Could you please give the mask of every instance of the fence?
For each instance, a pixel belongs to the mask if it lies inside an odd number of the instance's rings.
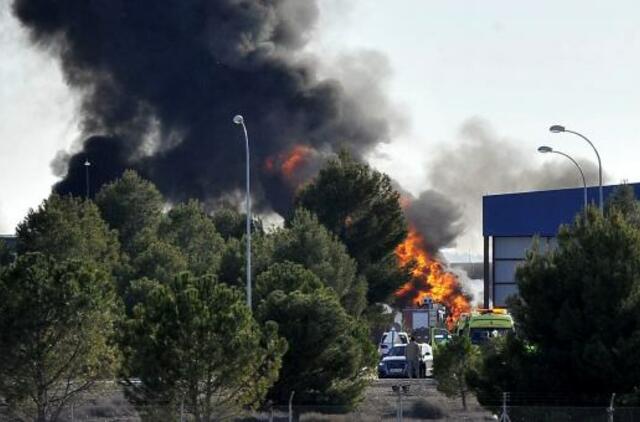
[[[447,399],[435,391],[435,384],[428,379],[414,384],[408,380],[385,380],[371,387],[364,402],[354,409],[348,409],[332,406],[268,406],[256,411],[244,411],[230,414],[227,409],[218,409],[212,420],[225,420],[241,422],[298,422],[397,421],[405,422],[430,420],[453,421],[479,421],[498,420],[507,422],[533,421],[558,422],[572,421],[597,422],[623,422],[640,421],[640,408],[616,406],[610,397],[608,405],[604,397],[580,397],[585,406],[570,405],[577,396],[551,396],[547,394],[517,393],[507,393],[496,397],[492,411],[481,408],[473,397],[468,397],[468,409],[463,409],[459,399]],[[179,404],[170,406],[157,403],[141,406],[131,406],[121,390],[103,391],[100,397],[95,397],[64,409],[59,422],[103,422],[194,421],[194,416]],[[0,421],[12,422],[22,420],[33,420],[20,415],[11,415],[0,407]],[[602,405],[587,405],[596,401]],[[543,405],[539,403],[555,403]]]
[[[577,393],[560,395],[547,393],[502,393],[498,413],[500,422],[532,421],[559,422],[569,421],[600,422],[623,422],[640,421],[640,407],[615,406],[615,394],[610,395],[607,403],[606,395],[586,395]]]

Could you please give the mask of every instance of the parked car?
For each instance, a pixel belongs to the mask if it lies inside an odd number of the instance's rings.
[[[389,351],[381,360],[378,366],[378,374],[379,378],[403,377],[409,377],[405,354],[406,344],[393,346]],[[433,372],[433,355],[431,346],[425,343],[418,343],[421,354],[421,362],[419,376],[422,377],[432,376]]]
[[[409,341],[409,337],[406,332],[388,331],[383,334],[379,343],[378,352],[381,357],[385,356],[392,347],[396,345],[403,344],[407,344]]]

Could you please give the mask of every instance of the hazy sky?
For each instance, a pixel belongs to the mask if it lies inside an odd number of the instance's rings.
[[[471,118],[482,119],[499,136],[529,154],[534,165],[558,158],[541,156],[534,151],[539,144],[549,144],[579,158],[594,159],[588,146],[571,135],[550,135],[546,128],[556,122],[588,135],[599,148],[605,168],[613,181],[640,181],[640,143],[635,141],[640,129],[640,82],[640,4],[632,1],[555,1],[515,2],[511,0],[454,1],[404,0],[321,0],[321,21],[309,49],[329,63],[337,56],[363,49],[376,50],[388,58],[388,68],[377,70],[388,73],[386,90],[411,125],[390,144],[381,148],[371,161],[416,194],[429,186],[429,162],[446,145],[457,143],[461,127]],[[48,193],[55,180],[49,165],[58,150],[70,147],[78,136],[74,120],[74,102],[63,81],[55,60],[33,49],[10,12],[8,0],[0,0],[0,193],[0,232],[11,232],[30,206],[36,206]],[[460,241],[460,250],[478,252],[478,224],[470,226],[467,234],[476,240]]]
[[[640,127],[640,82],[640,4],[632,1],[551,1],[517,2],[506,0],[429,1],[425,0],[381,1],[359,0],[346,2],[324,1],[326,12],[317,45],[326,52],[359,48],[375,49],[386,53],[393,71],[390,83],[391,95],[412,119],[412,131],[392,149],[393,162],[388,166],[415,190],[425,181],[413,176],[420,175],[435,143],[453,141],[463,121],[474,116],[485,118],[499,134],[518,140],[522,147],[532,150],[541,143],[551,143],[577,156],[593,157],[589,147],[568,135],[550,135],[546,130],[552,123],[561,123],[589,136],[599,148],[605,168],[615,179],[640,180],[640,167],[633,158],[640,152],[640,143],[636,142]],[[343,7],[338,18],[329,10],[348,3],[351,7]],[[408,160],[407,150],[420,151],[420,157],[412,154]]]

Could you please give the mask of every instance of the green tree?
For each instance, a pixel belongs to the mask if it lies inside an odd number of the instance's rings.
[[[467,336],[459,336],[448,342],[436,350],[434,358],[433,374],[437,382],[437,389],[448,397],[460,397],[464,409],[467,410],[467,396],[470,390],[468,383],[468,379],[475,372],[480,350],[476,347],[472,346]]]
[[[222,253],[220,267],[218,274],[219,280],[233,286],[240,287],[244,287],[243,281],[245,272],[246,265],[245,248],[242,242],[236,238],[230,237],[225,242],[224,248]]]
[[[297,290],[307,293],[323,288],[323,284],[315,274],[301,265],[287,261],[280,263],[275,263],[257,277],[255,290],[256,290],[257,303],[266,298],[272,291],[279,290],[286,292],[291,292]]]
[[[214,223],[204,210],[202,206],[198,201],[193,200],[184,204],[180,204],[170,210],[159,226],[159,235],[161,239],[177,248],[185,257],[190,273],[197,277],[207,274],[215,274],[219,271],[225,244],[223,239],[217,231]]]
[[[218,233],[222,236],[225,241],[224,247],[221,256],[220,268],[218,273],[220,281],[243,288],[244,284],[246,268],[246,240],[245,236],[246,232],[246,214],[243,214],[229,207],[223,207],[216,210],[211,217]],[[262,222],[257,219],[253,219],[251,228],[254,239],[259,238],[263,237],[265,233]],[[259,254],[261,252],[256,248],[254,240],[253,255]]]
[[[623,184],[615,189],[611,196],[607,200],[605,207],[605,213],[610,214],[615,211],[620,212],[633,226],[640,228],[640,204],[636,198],[633,187],[627,184]]]
[[[295,201],[296,206],[307,209],[316,214],[320,222],[339,238],[346,246],[349,253],[357,262],[359,272],[369,278],[368,298],[370,302],[383,301],[406,281],[391,270],[398,268],[394,253],[396,247],[407,237],[407,224],[399,202],[399,193],[393,188],[390,178],[386,175],[374,170],[366,164],[358,162],[343,151],[336,159],[330,160],[314,180],[299,191]],[[386,268],[380,273],[383,263]],[[380,277],[385,273],[389,277]]]
[[[108,377],[113,373],[117,360],[117,350],[112,341],[116,320],[119,313],[118,301],[108,275],[90,264],[73,261],[56,262],[54,258],[37,253],[28,253],[19,256],[15,264],[3,269],[0,275],[0,290],[5,298],[0,303],[0,394],[16,413],[25,414],[40,422],[57,420],[63,407],[80,394],[93,388],[96,381]]]
[[[240,292],[216,281],[212,276],[194,277],[187,272],[166,283],[143,279],[133,283],[132,295],[141,299],[134,307],[132,318],[126,323],[122,341],[125,358],[123,378],[140,377],[141,385],[132,384],[128,390],[130,400],[136,404],[166,403],[165,419],[183,399],[187,411],[194,415],[196,421],[219,420],[240,407],[258,405],[277,377],[282,355],[286,349],[286,342],[277,336],[275,323],[265,323],[263,332],[251,315]],[[148,420],[157,420],[158,415],[148,414]]]
[[[96,196],[96,202],[104,219],[112,229],[117,230],[119,239],[123,249],[129,256],[133,257],[141,251],[135,246],[140,246],[140,242],[135,242],[137,236],[142,232],[156,233],[161,220],[164,203],[163,197],[155,186],[150,182],[141,178],[134,170],[126,170],[121,178],[103,186]]]
[[[296,211],[292,219],[286,227],[256,238],[256,248],[255,266],[257,275],[272,264],[288,261],[302,265],[316,275],[323,283],[334,291],[349,313],[353,315],[360,315],[366,305],[366,281],[356,275],[356,263],[348,254],[344,245],[322,225],[318,221],[316,217],[308,211],[300,209]]]
[[[178,246],[158,238],[156,233],[145,232],[138,235],[136,239],[134,248],[139,251],[130,262],[130,279],[134,280],[142,278],[148,278],[167,283],[174,278],[175,274],[188,270],[189,267],[187,258],[183,252]]]
[[[373,308],[367,311],[372,313],[376,303],[384,303],[388,301],[390,295],[412,278],[411,272],[415,266],[415,262],[409,262],[403,265],[399,261],[395,252],[391,252],[379,261],[370,265],[364,270],[363,274],[368,284],[367,297]]]
[[[3,266],[8,265],[12,262],[14,258],[14,254],[3,240],[0,239],[0,266]]]
[[[571,226],[562,227],[558,236],[558,248],[547,254],[535,248],[528,256],[526,262],[516,273],[520,296],[512,298],[509,304],[516,323],[519,338],[507,343],[506,347],[494,354],[493,360],[502,362],[502,370],[496,365],[484,364],[484,377],[515,391],[526,392],[544,391],[565,395],[579,393],[595,396],[603,395],[603,404],[611,393],[625,394],[637,390],[640,385],[640,360],[632,358],[640,346],[640,231],[620,211],[613,209],[604,217],[597,209],[590,208],[586,219],[580,214]],[[506,378],[505,371],[514,374]]]
[[[357,161],[343,151],[336,159],[330,160],[313,181],[300,190],[296,198],[296,206],[308,209],[317,215],[320,222],[343,241],[350,253],[361,266],[366,266],[381,259],[394,249],[407,235],[407,228],[403,213],[399,203],[399,193],[394,189],[388,176],[374,170],[368,165]]]
[[[106,223],[102,220],[98,208],[91,202],[69,196],[62,197],[54,193],[35,210],[30,210],[27,216],[18,226],[16,231],[17,237],[16,247],[18,254],[24,254],[30,252],[39,252],[52,257],[60,261],[71,258],[94,264],[111,273],[120,266],[120,251],[116,232],[109,229]]]
[[[358,403],[367,384],[365,376],[375,363],[376,355],[375,349],[367,338],[368,332],[362,324],[356,321],[346,313],[332,290],[323,287],[309,292],[297,290],[286,292],[279,290],[272,292],[260,305],[257,312],[258,319],[262,321],[275,321],[279,326],[279,331],[287,340],[289,348],[283,359],[283,366],[278,380],[270,391],[269,396],[278,403],[287,403],[291,392],[295,391],[294,402],[302,404],[318,404],[350,407]],[[313,278],[301,272],[302,283],[308,283],[301,288],[305,290],[313,283]]]

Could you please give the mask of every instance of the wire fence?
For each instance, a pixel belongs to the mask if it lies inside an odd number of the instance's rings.
[[[489,410],[482,408],[472,397],[468,397],[467,409],[463,408],[459,399],[446,399],[430,390],[404,381],[382,385],[378,396],[352,409],[335,406],[267,406],[254,411],[245,410],[215,409],[210,419],[243,422],[314,422],[333,421],[337,422],[356,421],[396,421],[403,422],[432,420],[451,421],[484,421],[495,420],[507,422],[533,421],[558,422],[572,421],[597,422],[625,422],[640,421],[640,407],[616,406],[614,397],[609,396],[609,404],[604,400],[604,396],[570,395],[553,395],[546,393],[504,393],[492,403]],[[99,422],[196,421],[195,416],[181,404],[151,403],[144,405],[131,405],[121,390],[101,391],[100,396],[71,404],[64,408],[58,420],[62,422]],[[15,414],[0,406],[0,421],[14,422],[33,420],[24,413]],[[580,397],[582,405],[570,404],[576,396]],[[586,405],[590,399],[592,404],[599,400],[597,405]]]

